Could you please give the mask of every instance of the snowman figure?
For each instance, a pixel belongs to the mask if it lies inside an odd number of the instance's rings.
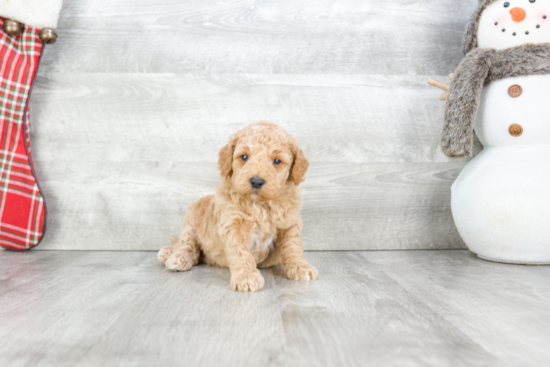
[[[482,258],[494,261],[527,264],[550,264],[550,0],[480,0],[479,7],[472,17],[466,31],[463,42],[464,59],[454,73],[446,100],[444,125],[440,147],[450,157],[471,156],[474,130],[484,148],[462,171],[452,186],[452,212],[458,231],[470,250]]]

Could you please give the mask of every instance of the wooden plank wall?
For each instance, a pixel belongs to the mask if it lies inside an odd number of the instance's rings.
[[[32,133],[34,158],[48,206],[48,234],[40,249],[79,249],[154,250],[169,243],[169,235],[178,234],[186,206],[213,190],[219,179],[216,167],[217,153],[233,132],[257,120],[275,121],[300,138],[311,165],[303,190],[304,243],[307,250],[323,250],[464,248],[450,213],[450,186],[467,161],[447,159],[438,148],[443,109],[438,90],[425,84],[428,77],[444,79],[460,63],[462,31],[477,2],[446,0],[396,0],[388,3],[377,0],[66,0],[61,15],[57,43],[46,48],[32,97]]]

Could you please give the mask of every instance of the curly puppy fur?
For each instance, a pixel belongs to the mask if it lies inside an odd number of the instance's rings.
[[[220,150],[218,164],[223,182],[217,189],[215,195],[206,196],[188,207],[179,240],[172,239],[173,246],[166,246],[158,252],[158,259],[169,269],[175,271],[187,271],[200,262],[229,268],[231,273],[231,288],[236,291],[253,292],[263,288],[264,280],[258,269],[282,263],[288,278],[296,280],[315,280],[320,274],[303,257],[303,249],[301,237],[302,223],[300,216],[301,197],[298,185],[303,182],[309,163],[298,145],[298,141],[274,123],[260,122],[251,125],[231,136],[228,144]],[[253,188],[251,178],[262,178],[265,182],[261,188]]]
[[[458,67],[451,83],[445,106],[445,120],[441,140],[441,150],[450,157],[472,156],[473,134],[475,119],[479,105],[483,86],[489,82],[511,77],[550,74],[550,43],[543,44],[527,44],[503,50],[485,49],[475,49],[469,52]]]

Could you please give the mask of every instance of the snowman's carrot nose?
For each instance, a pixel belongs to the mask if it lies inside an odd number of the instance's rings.
[[[524,9],[519,7],[514,7],[516,8],[511,9],[510,12],[513,21],[518,22],[519,22],[523,21],[526,17],[526,13]]]

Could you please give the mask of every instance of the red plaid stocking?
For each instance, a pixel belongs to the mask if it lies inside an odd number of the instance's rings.
[[[39,37],[39,29],[23,25],[23,32],[17,36],[11,36],[5,33],[1,28],[5,19],[0,17],[0,122],[1,126],[0,145],[0,246],[17,250],[24,250],[36,246],[42,238],[45,230],[45,205],[37,182],[31,155],[28,110],[31,87],[37,70],[43,45]]]

